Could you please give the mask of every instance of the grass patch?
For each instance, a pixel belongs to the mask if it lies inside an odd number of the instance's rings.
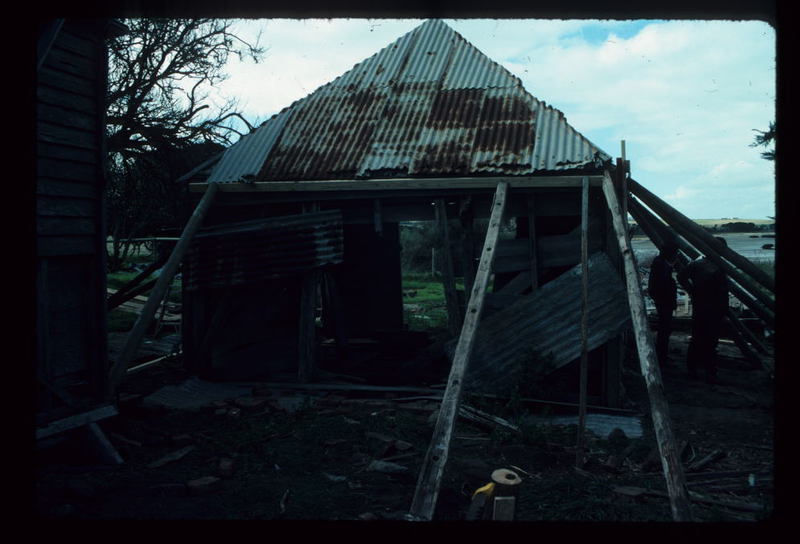
[[[410,330],[427,330],[447,327],[447,312],[443,286],[441,279],[421,274],[408,274],[403,277],[403,291],[404,319]],[[464,290],[463,278],[456,278],[456,290]]]
[[[136,314],[118,309],[113,309],[108,314],[108,332],[127,332],[131,330],[136,320],[137,316]]]

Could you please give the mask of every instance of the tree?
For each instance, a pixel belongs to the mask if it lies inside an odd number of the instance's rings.
[[[776,131],[775,122],[770,122],[769,129],[766,131],[753,130],[758,133],[754,138],[754,142],[749,146],[754,147],[762,146],[766,147],[772,144],[776,141]],[[763,159],[774,161],[775,159],[775,151],[773,149],[760,153]]]
[[[107,111],[108,186],[107,191],[109,232],[114,240],[108,266],[113,270],[125,260],[133,238],[154,234],[158,229],[178,222],[184,191],[174,183],[176,178],[232,143],[233,139],[254,128],[238,110],[237,102],[231,99],[215,107],[207,91],[226,78],[225,67],[231,55],[258,62],[265,52],[257,43],[248,43],[232,31],[232,21],[219,19],[130,19],[124,21],[129,31],[107,41],[109,64]]]

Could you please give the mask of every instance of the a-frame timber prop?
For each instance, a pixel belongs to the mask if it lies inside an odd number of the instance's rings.
[[[411,520],[430,521],[433,516],[444,471],[455,424],[459,409],[463,380],[474,344],[476,331],[483,308],[486,292],[490,278],[501,225],[505,208],[508,183],[501,180],[497,185],[493,200],[488,228],[460,334],[453,358],[451,369],[431,441],[423,461],[409,515]]]
[[[658,248],[667,241],[675,242],[683,254],[678,261],[679,268],[685,266],[689,260],[704,256],[722,268],[728,276],[730,293],[767,325],[774,329],[775,323],[774,279],[747,259],[728,247],[719,243],[715,238],[686,217],[632,179],[629,179],[629,211],[645,233]],[[743,354],[757,366],[762,366],[772,377],[775,369],[767,362],[769,352],[750,330],[745,326],[730,309],[726,313],[726,319],[730,325],[730,335]]]
[[[125,375],[131,362],[140,346],[146,332],[153,321],[156,312],[166,294],[184,256],[210,207],[219,188],[218,183],[209,183],[203,195],[188,221],[179,239],[164,266],[142,310],[127,337],[124,345],[110,370],[105,399],[112,400],[118,387]]]

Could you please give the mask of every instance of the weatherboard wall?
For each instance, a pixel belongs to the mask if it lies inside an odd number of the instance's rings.
[[[44,23],[40,28],[36,94],[36,118],[37,140],[35,201],[36,205],[37,305],[37,356],[38,374],[43,380],[60,387],[75,388],[87,397],[99,396],[107,364],[105,297],[104,152],[104,109],[107,70],[104,38],[109,22],[67,20]],[[40,398],[40,410],[47,412],[59,403],[47,390]]]

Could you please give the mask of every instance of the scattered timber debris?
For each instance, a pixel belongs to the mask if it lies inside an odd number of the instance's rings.
[[[165,456],[147,465],[147,468],[158,468],[173,462],[181,459],[196,448],[193,444],[180,449]]]

